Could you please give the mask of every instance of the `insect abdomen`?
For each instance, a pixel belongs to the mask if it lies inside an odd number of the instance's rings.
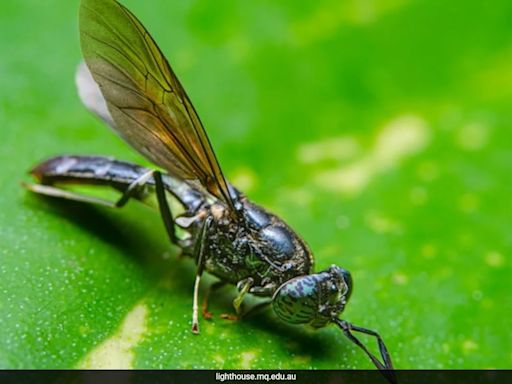
[[[85,182],[89,184],[112,184],[116,182],[122,185],[128,185],[149,170],[136,165],[115,160],[107,157],[97,156],[57,156],[49,159],[39,164],[29,172],[43,184],[64,183],[76,183]]]
[[[97,156],[57,156],[42,162],[33,168],[30,172],[40,183],[48,185],[57,184],[82,184],[111,186],[123,192],[134,182],[149,171],[149,169],[132,163],[116,160],[109,157]],[[167,175],[163,175],[164,188],[173,195],[189,210],[193,213],[204,201],[204,195],[185,182],[173,178]],[[154,179],[150,178],[145,183],[150,186],[154,186]]]

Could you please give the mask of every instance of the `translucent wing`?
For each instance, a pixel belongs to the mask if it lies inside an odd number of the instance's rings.
[[[76,72],[75,79],[79,96],[82,102],[88,109],[112,128],[117,131],[117,129],[108,109],[106,102],[97,83],[95,81],[86,64],[82,62],[79,65]]]
[[[82,0],[80,10],[80,33],[82,50],[85,61],[95,81],[99,85],[114,123],[113,127],[123,139],[154,163],[178,178],[197,182],[214,196],[233,208],[227,185],[208,138],[196,111],[166,59],[145,28],[130,11],[114,0]]]

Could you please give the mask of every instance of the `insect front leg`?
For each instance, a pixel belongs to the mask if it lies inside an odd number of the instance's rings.
[[[192,332],[195,334],[199,334],[198,309],[199,293],[199,289],[200,281],[204,267],[204,263],[205,259],[204,255],[207,244],[206,243],[208,230],[210,226],[212,221],[212,217],[208,216],[203,223],[200,229],[194,248],[193,255],[196,261],[197,268],[195,281],[194,288],[193,300],[192,321]]]
[[[344,320],[334,318],[333,320],[343,331],[346,337],[352,342],[364,351],[374,364],[388,380],[391,384],[396,384],[397,382],[391,358],[382,338],[378,333],[372,330],[356,326]],[[377,357],[372,354],[368,349],[352,332],[357,332],[372,336],[377,339],[379,349],[383,362],[379,361]]]

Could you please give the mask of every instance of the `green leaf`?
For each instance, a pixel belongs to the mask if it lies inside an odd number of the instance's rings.
[[[334,263],[351,271],[356,288],[343,317],[360,326],[377,330],[383,336],[397,368],[506,368],[511,366],[509,320],[512,307],[510,284],[511,217],[509,212],[512,108],[510,1],[501,0],[488,7],[478,2],[383,1],[374,3],[318,1],[306,5],[295,2],[171,2],[153,0],[151,7],[129,0],[125,4],[144,22],[169,59],[200,114],[226,176],[253,199],[283,217],[308,241],[315,253],[318,271]],[[0,5],[1,72],[0,121],[0,364],[1,368],[320,368],[372,368],[372,363],[333,326],[316,331],[279,322],[270,310],[238,323],[222,320],[218,315],[231,312],[234,288],[224,288],[210,302],[214,320],[201,319],[202,335],[190,334],[194,264],[169,245],[158,214],[135,202],[118,211],[34,196],[21,188],[20,182],[30,180],[26,172],[39,161],[56,154],[100,154],[146,164],[142,158],[86,112],[77,99],[72,77],[80,57],[77,27],[78,2],[45,2],[4,2]],[[203,281],[202,295],[214,278]]]

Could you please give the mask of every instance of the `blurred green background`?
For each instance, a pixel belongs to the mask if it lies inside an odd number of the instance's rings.
[[[512,362],[510,319],[512,312],[510,252],[511,248],[512,82],[512,5],[511,1],[369,0],[269,1],[124,1],[145,24],[168,57],[200,113],[227,177],[257,202],[281,215],[308,241],[315,253],[319,270],[335,262],[352,272],[356,288],[343,317],[356,324],[380,331],[398,368],[511,368]],[[30,166],[55,154],[101,154],[148,164],[85,110],[76,96],[73,78],[80,57],[77,27],[78,1],[3,0],[0,9],[0,368],[136,367],[145,368],[371,368],[373,364],[334,327],[315,331],[280,323],[270,311],[243,321],[203,320],[201,336],[189,333],[194,269],[191,260],[181,260],[169,246],[158,215],[135,202],[119,212],[32,196],[19,186]],[[210,309],[217,314],[230,311],[234,291],[226,289],[213,299]]]

